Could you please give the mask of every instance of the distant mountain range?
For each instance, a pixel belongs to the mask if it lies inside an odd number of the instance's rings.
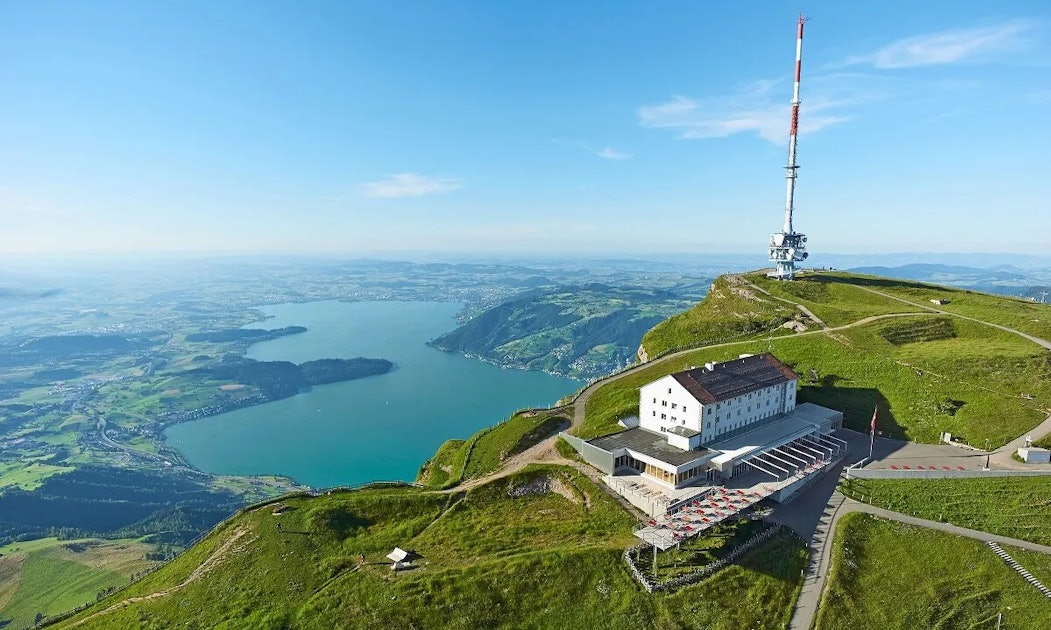
[[[1042,292],[1047,291],[1051,296],[1051,269],[1024,269],[1008,265],[1000,265],[986,268],[955,265],[918,263],[894,267],[876,266],[853,267],[849,270],[858,273],[925,282],[974,290],[1039,300]]]

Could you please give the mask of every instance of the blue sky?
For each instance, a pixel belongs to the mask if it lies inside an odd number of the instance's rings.
[[[624,254],[760,252],[781,222],[797,4],[781,2],[259,2],[61,2],[41,0],[0,3],[0,251],[13,252],[230,251],[367,253],[401,251]],[[1051,239],[1051,6],[1046,2],[809,2],[804,54],[796,229],[807,233],[817,262],[821,252],[1046,252]]]

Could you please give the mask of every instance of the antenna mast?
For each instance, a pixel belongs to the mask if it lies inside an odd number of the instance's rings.
[[[767,275],[780,279],[793,280],[795,273],[795,262],[801,262],[808,257],[805,247],[807,239],[804,234],[794,232],[792,221],[794,208],[794,191],[798,167],[796,163],[798,122],[800,101],[799,96],[801,72],[801,54],[804,24],[807,19],[800,13],[798,24],[796,48],[795,73],[792,104],[789,144],[788,163],[786,167],[786,193],[785,216],[783,230],[772,235],[770,243],[770,261],[774,263],[776,269]]]

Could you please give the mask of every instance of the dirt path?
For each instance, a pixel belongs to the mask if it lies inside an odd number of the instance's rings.
[[[989,322],[973,317],[935,308],[914,302],[879,291],[869,288],[856,285],[852,285],[869,292],[918,308],[939,314],[947,315],[967,320],[988,326],[1020,336],[1051,351],[1051,342],[1023,332],[1001,325]]]
[[[158,599],[173,593],[189,585],[198,580],[226,558],[234,544],[251,531],[247,527],[242,526],[234,530],[231,535],[182,582],[172,587],[143,596],[131,597],[77,621],[69,626],[70,628],[78,626],[95,618],[123,608],[133,603]]]
[[[755,290],[764,294],[771,298],[787,303],[797,308],[810,318],[813,322],[817,324],[823,329],[828,329],[828,325],[823,320],[818,317],[810,310],[806,307],[793,301],[783,297],[777,296],[747,280],[742,276],[735,276],[739,281]]]

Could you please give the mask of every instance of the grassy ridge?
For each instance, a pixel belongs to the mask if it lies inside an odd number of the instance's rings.
[[[432,457],[422,465],[416,479],[416,482],[429,487],[438,488],[445,488],[451,475],[457,475],[462,478],[463,463],[460,459],[458,470],[455,465],[467,440],[453,439],[443,443]]]
[[[1051,305],[1036,303],[1016,297],[989,294],[923,283],[852,274],[832,274],[838,280],[866,287],[916,303],[1002,325],[1045,339],[1051,339]],[[930,299],[948,299],[951,303],[944,305],[932,305]]]
[[[85,628],[167,627],[344,628],[408,627],[465,629],[490,628],[703,628],[782,627],[800,587],[799,567],[783,558],[790,542],[777,536],[713,578],[672,595],[647,595],[632,579],[620,557],[623,547],[632,543],[633,519],[585,477],[571,469],[548,466],[532,468],[465,493],[437,494],[410,488],[368,490],[286,500],[290,510],[276,517],[269,506],[242,514],[182,557],[94,609],[57,625],[63,628],[110,604],[177,585],[216,550],[222,551],[202,578],[166,595],[120,607],[79,627]],[[383,556],[395,545],[415,549],[425,557],[419,569],[393,574]],[[365,554],[369,563],[358,567],[359,554]]]
[[[993,628],[998,613],[1004,613],[1005,628],[1043,628],[1051,611],[1051,601],[1030,585],[981,542],[945,533],[879,519],[865,514],[847,514],[840,522],[835,534],[830,580],[820,607],[816,625],[819,630],[867,628]],[[1051,571],[1051,558],[1042,554],[1025,554],[1031,567],[1042,572]]]
[[[993,478],[957,479],[852,479],[841,484],[841,491],[852,498],[884,508],[930,520],[945,522],[960,526],[1051,546],[1051,477],[997,477]]]
[[[585,423],[576,430],[579,436],[589,438],[618,430],[617,419],[638,413],[638,387],[664,375],[704,363],[735,358],[741,353],[772,352],[801,374],[799,399],[844,411],[847,426],[865,431],[874,406],[880,406],[880,427],[886,435],[922,442],[937,442],[941,432],[948,431],[975,445],[1000,445],[1038,424],[1051,404],[1051,366],[1047,351],[1019,336],[969,321],[931,314],[877,321],[834,333],[785,337],[745,342],[728,347],[693,351],[600,386],[587,402]]]
[[[467,479],[480,477],[497,469],[504,460],[531,447],[564,426],[568,426],[569,420],[555,411],[545,410],[530,410],[516,413],[500,424],[482,429],[466,440],[450,440],[442,444],[436,454],[422,466],[417,477],[417,482],[432,488],[445,488],[454,486]]]
[[[745,286],[733,276],[724,276],[715,280],[704,300],[689,310],[674,316],[658,324],[647,332],[642,339],[642,345],[650,359],[672,350],[742,338],[768,331],[791,319],[797,312],[791,305],[772,299]]]
[[[849,283],[851,276],[843,274],[813,274],[807,273],[791,283],[768,278],[763,274],[748,274],[744,278],[772,294],[805,306],[830,326],[842,326],[869,316],[916,311],[915,307],[870,292]]]

